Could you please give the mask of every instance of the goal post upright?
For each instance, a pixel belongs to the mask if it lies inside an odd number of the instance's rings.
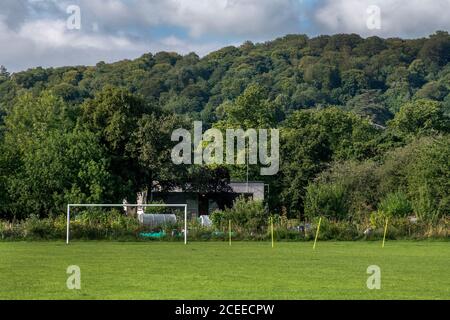
[[[186,246],[187,244],[187,204],[184,206],[185,210],[185,221],[184,236],[184,242]]]
[[[70,211],[71,207],[82,207],[86,208],[93,207],[107,207],[111,208],[118,207],[159,207],[180,208],[184,208],[184,244],[187,245],[187,224],[188,204],[67,204],[67,221],[66,240],[66,244],[69,244],[70,240]]]
[[[67,206],[67,223],[66,240],[66,244],[69,244],[70,234],[70,209],[71,205],[69,203]]]

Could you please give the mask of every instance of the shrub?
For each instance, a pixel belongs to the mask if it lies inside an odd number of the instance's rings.
[[[162,206],[160,207],[145,207],[145,209],[144,210],[146,214],[166,214],[170,213],[171,209],[167,207]],[[152,204],[156,204],[163,205],[166,203],[163,201],[153,201]]]
[[[342,202],[346,209],[343,213],[346,217],[350,217],[354,218],[363,216],[369,213],[376,208],[376,206],[379,201],[379,189],[380,181],[376,172],[379,165],[375,162],[370,160],[361,162],[350,160],[351,161],[337,162],[329,169],[321,173],[316,180],[314,184],[319,185],[335,185],[335,187],[329,186],[324,189],[325,197],[328,190],[332,190],[340,189],[344,191]],[[338,216],[333,217],[338,219]]]
[[[19,240],[23,239],[23,234],[22,229],[20,224],[17,224],[4,221],[0,221],[0,239],[3,240]]]
[[[421,99],[403,105],[400,110],[395,116],[395,118],[388,125],[404,134],[412,134],[442,132],[449,132],[450,125],[450,121],[449,117],[445,115],[443,103],[427,99]]]
[[[300,231],[283,227],[281,227],[275,226],[274,231],[274,236],[276,240],[288,240],[292,241],[299,240],[304,240],[305,238],[304,232],[300,232]],[[270,230],[268,230],[268,236],[267,234],[268,239],[271,235],[270,234]]]
[[[307,188],[307,192],[305,202],[305,214],[308,218],[312,218],[320,216],[325,216],[331,218],[343,219],[347,217],[348,211],[347,201],[345,191],[343,186],[339,184],[310,184]]]
[[[50,219],[39,219],[39,217],[35,215],[31,215],[23,224],[24,237],[28,239],[50,239],[54,238],[58,236],[55,231],[53,227],[53,221]]]
[[[113,211],[108,213],[104,212],[90,215],[86,212],[74,219],[71,224],[71,238],[74,239],[134,241],[139,240],[156,240],[148,238],[142,238],[140,234],[152,231],[140,225],[137,220]],[[61,240],[65,239],[66,224],[64,215],[62,215],[54,218],[39,219],[36,215],[20,222],[10,222],[0,221],[0,240]],[[355,220],[334,220],[327,218],[323,218],[319,236],[321,240],[349,240],[367,239],[380,240],[383,236],[387,215],[381,210],[370,215],[370,234],[365,237],[364,232],[368,227],[367,223],[359,223]],[[449,220],[447,216],[435,221],[425,220],[411,221],[407,218],[394,216],[389,219],[387,239],[449,239]],[[307,223],[305,231],[298,220],[283,221],[282,217],[274,216],[274,235],[277,240],[291,241],[314,240],[319,218],[312,219],[312,226]],[[252,218],[244,227],[233,221],[232,240],[270,241],[271,236],[265,213],[260,220]],[[216,212],[224,218],[220,229],[215,231],[210,228],[203,227],[195,220],[191,221],[188,227],[190,241],[228,241],[228,217],[232,217],[229,209],[225,212]],[[159,229],[167,235],[159,241],[183,241],[181,230],[184,226],[168,226]],[[247,208],[259,207],[262,213],[262,204],[247,204]],[[259,221],[260,228],[254,228],[254,221]],[[235,217],[242,217],[236,213]],[[249,217],[253,217],[254,212]]]
[[[397,192],[395,193],[390,193],[381,201],[379,205],[379,209],[383,212],[389,217],[405,217],[412,214],[413,210],[412,206],[407,197],[403,192]]]
[[[215,210],[210,216],[210,218],[214,227],[218,229],[221,229],[225,227],[227,222],[226,216],[225,212],[220,210]]]
[[[408,167],[408,193],[410,196],[413,207],[416,213],[421,219],[432,220],[436,221],[441,218],[450,214],[450,172],[449,168],[450,150],[450,136],[444,136],[435,139],[430,143],[423,146],[418,150],[417,160]]]
[[[247,231],[260,231],[267,226],[268,220],[268,214],[267,214],[262,201],[255,201],[241,197],[234,202],[234,206],[223,211],[216,211],[212,216],[212,220],[215,227],[220,229],[225,227],[228,228],[228,222],[230,219],[235,227],[241,228]]]
[[[320,240],[329,240],[350,241],[358,239],[360,236],[356,224],[352,223],[348,221],[336,221],[330,220],[326,218],[322,218],[322,220],[319,235]],[[312,240],[317,230],[318,221],[315,222],[315,228],[311,229],[310,232],[312,236]]]

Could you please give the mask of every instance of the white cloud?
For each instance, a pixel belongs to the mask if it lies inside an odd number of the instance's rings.
[[[108,29],[112,29],[125,25],[138,25],[142,27],[152,27],[158,25],[167,25],[186,28],[191,36],[197,37],[208,34],[225,35],[243,35],[251,37],[284,33],[295,30],[299,24],[298,0],[170,0],[137,0],[127,1],[128,5],[122,0],[80,0],[81,9],[88,14],[90,19],[97,19],[98,23]]]
[[[185,53],[194,51],[201,55],[227,45],[234,45],[247,40],[258,41],[267,40],[290,33],[303,33],[307,30],[310,34],[357,33],[367,36],[371,35],[409,37],[426,36],[437,30],[450,30],[450,22],[446,14],[450,11],[450,0],[263,0],[3,0],[0,9],[0,63],[15,71],[30,67],[84,64],[92,65],[101,60],[108,61],[138,57],[144,53],[164,50]],[[66,30],[65,23],[68,16],[66,9],[68,5],[80,5],[82,30]],[[381,9],[381,30],[371,30],[367,28],[367,8],[371,5],[378,5]]]
[[[200,36],[208,33],[219,34],[251,36],[265,36],[276,34],[284,33],[298,29],[299,17],[296,5],[296,1],[286,0],[218,0],[214,1],[208,0],[194,0],[189,2],[180,0],[172,0],[168,1],[174,9],[173,14],[169,15],[168,22],[188,28],[192,36]]]
[[[6,5],[0,8],[0,41],[9,45],[0,51],[0,62],[13,71],[35,66],[52,66],[82,64],[94,64],[100,60],[109,61],[126,58],[134,58],[146,52],[165,50],[186,53],[194,51],[202,55],[226,45],[233,44],[249,39],[254,40],[267,39],[296,30],[298,19],[295,8],[298,0],[106,0],[6,0]],[[82,29],[69,31],[65,27],[67,18],[66,7],[73,4],[79,5],[81,9]],[[175,30],[173,35],[169,32],[174,27],[184,31],[189,35],[183,37]],[[151,33],[157,28],[163,28],[162,34]],[[17,13],[17,19],[8,18],[11,12]]]
[[[222,46],[221,42],[205,43],[197,43],[172,36],[153,41],[147,40],[136,40],[121,36],[97,33],[84,33],[76,30],[72,31],[68,30],[64,20],[38,20],[25,23],[17,30],[10,29],[4,21],[0,18],[0,43],[7,43],[0,51],[0,64],[6,65],[10,71],[17,71],[38,66],[48,67],[53,66],[76,65],[82,64],[87,65],[93,65],[102,60],[109,62],[130,58],[136,58],[146,52],[169,51],[174,51],[186,54],[193,51],[203,55]]]
[[[374,34],[387,37],[410,37],[425,36],[430,34],[437,30],[450,30],[450,19],[448,19],[448,12],[450,12],[450,0],[382,0],[325,0],[320,8],[317,10],[314,18],[320,30],[327,33],[357,33],[368,36]],[[366,23],[368,18],[367,8],[372,5],[377,5],[381,10],[381,30],[369,30]]]
[[[108,35],[92,34],[87,34],[76,31],[71,31],[66,28],[66,22],[62,20],[38,20],[23,24],[17,35],[19,38],[33,42],[34,44],[43,48],[59,48],[64,47],[76,49],[114,49],[118,50],[137,45],[126,38]]]

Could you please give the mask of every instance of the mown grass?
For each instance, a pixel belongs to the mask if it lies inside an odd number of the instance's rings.
[[[319,242],[316,252],[312,250],[312,243],[277,243],[273,250],[268,243],[236,242],[230,247],[225,243],[192,243],[187,246],[176,243],[75,242],[67,246],[61,242],[0,242],[0,299],[447,299],[450,299],[450,242],[418,241],[390,241],[383,250],[378,242]],[[366,284],[368,276],[366,270],[369,265],[378,265],[381,269],[382,290],[368,290]],[[66,270],[69,265],[78,265],[81,269],[81,290],[68,290],[66,286],[67,275]]]

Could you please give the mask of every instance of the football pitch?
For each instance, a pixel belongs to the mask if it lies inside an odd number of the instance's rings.
[[[319,242],[314,252],[311,243],[276,243],[272,249],[270,243],[234,242],[231,247],[225,242],[201,242],[191,243],[186,246],[180,243],[74,242],[68,246],[61,242],[0,242],[0,299],[218,299],[222,300],[243,299],[395,299],[450,299],[450,242],[420,241],[389,241],[383,250],[380,242]],[[366,273],[369,266],[379,266],[381,273],[381,289],[368,290],[367,281],[371,274]],[[71,274],[66,273],[69,266],[79,266],[81,290],[69,290],[66,283]]]

